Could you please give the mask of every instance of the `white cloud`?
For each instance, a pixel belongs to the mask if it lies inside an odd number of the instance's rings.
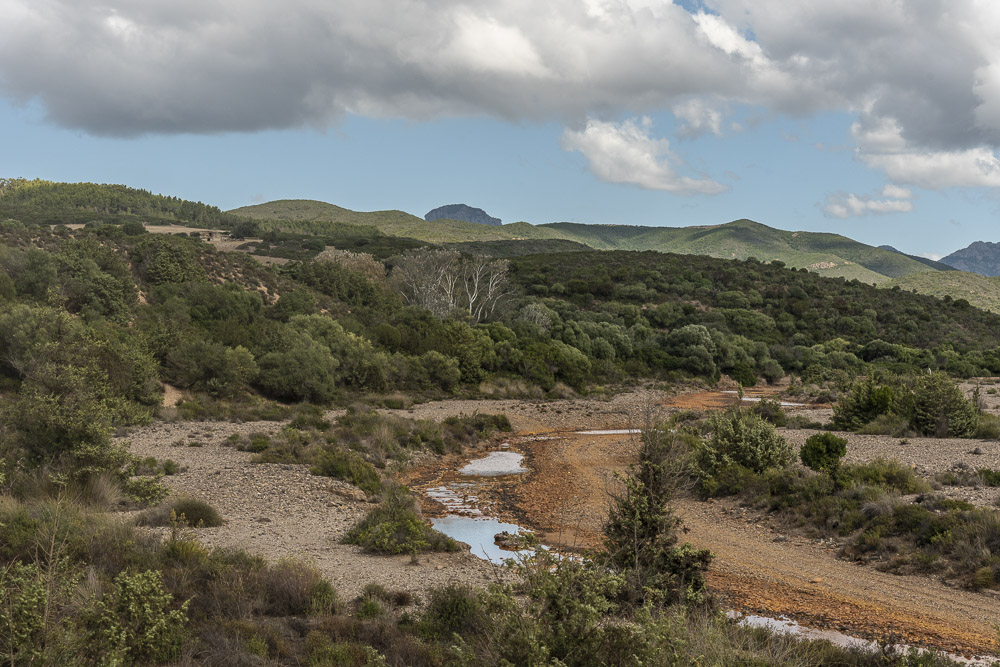
[[[651,137],[652,122],[647,118],[628,120],[618,123],[589,119],[582,130],[576,131],[567,129],[562,136],[561,142],[564,149],[581,152],[587,159],[589,168],[596,177],[605,182],[637,185],[645,189],[662,190],[681,195],[702,194],[718,194],[727,190],[725,186],[707,177],[695,178],[679,175],[675,170],[681,161],[671,152],[669,140]]]
[[[871,215],[878,215],[909,212],[913,210],[913,203],[907,199],[912,195],[906,190],[905,198],[892,199],[888,198],[880,199],[865,195],[861,196],[851,193],[840,193],[828,196],[822,208],[827,216],[843,219]],[[883,190],[883,196],[887,196],[885,190],[894,190],[893,186],[887,186]]]
[[[924,258],[929,259],[934,261],[938,261],[944,257],[944,254],[934,253],[922,253],[920,256]]]
[[[678,135],[682,137],[695,137],[705,133],[709,133],[719,136],[723,135],[721,128],[723,117],[722,113],[708,104],[704,100],[692,99],[674,106],[672,110],[675,117],[684,123],[678,131]]]
[[[862,154],[861,159],[870,166],[882,169],[891,180],[928,189],[939,189],[951,187],[1000,187],[1000,161],[992,151],[986,148],[975,148],[961,151],[923,152],[912,151],[881,154]]]
[[[881,194],[883,197],[895,199],[909,199],[913,197],[913,192],[909,189],[892,184],[888,184],[882,188]]]

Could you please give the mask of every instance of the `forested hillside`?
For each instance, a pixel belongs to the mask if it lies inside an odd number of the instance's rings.
[[[976,273],[955,270],[946,272],[930,272],[915,274],[892,280],[882,286],[890,288],[897,287],[901,289],[942,298],[964,299],[977,308],[1000,313],[1000,277],[989,277]]]
[[[154,223],[172,223],[210,227],[233,224],[238,219],[223,212],[217,207],[160,195],[121,185],[82,183],[56,183],[42,180],[0,179],[0,220],[12,219],[31,224],[76,224],[96,221],[113,222],[142,221]]]

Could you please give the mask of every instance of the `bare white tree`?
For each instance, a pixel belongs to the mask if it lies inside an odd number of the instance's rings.
[[[443,317],[455,309],[465,310],[473,321],[478,322],[493,317],[502,303],[512,295],[513,289],[509,282],[509,262],[478,255],[464,260],[457,251],[421,248],[406,252],[394,268],[390,277],[390,283],[401,295],[405,303],[426,308],[436,316]]]
[[[463,263],[462,270],[462,286],[464,290],[464,304],[473,320],[477,322],[492,318],[498,307],[513,294],[513,288],[508,282],[509,261],[504,259],[493,259],[483,256],[475,256]]]

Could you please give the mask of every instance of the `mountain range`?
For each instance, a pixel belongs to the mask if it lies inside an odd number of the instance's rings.
[[[681,228],[583,224],[564,222],[535,225],[524,222],[494,225],[451,219],[428,221],[399,210],[360,212],[313,200],[280,200],[225,212],[215,207],[118,185],[74,184],[0,179],[0,218],[39,224],[123,223],[131,221],[232,229],[251,224],[255,234],[283,231],[301,237],[318,236],[327,244],[363,247],[383,258],[429,242],[476,253],[509,257],[528,254],[598,249],[648,251],[705,255],[720,258],[774,262],[828,276],[964,300],[977,307],[1000,312],[1000,282],[983,276],[1000,274],[1000,243],[978,242],[937,262],[902,253],[890,246],[873,247],[837,234],[778,230],[750,220],[739,220],[719,225]]]
[[[322,202],[302,200],[286,200],[235,209],[228,213],[254,219],[287,231],[322,233],[326,223],[344,223],[373,226],[383,233],[437,243],[562,240],[601,250],[651,250],[734,259],[755,258],[764,262],[779,261],[792,268],[803,268],[827,276],[840,277],[878,284],[913,273],[947,270],[951,268],[931,261],[870,246],[837,234],[783,231],[749,220],[739,220],[720,225],[701,227],[649,227],[622,225],[599,225],[564,222],[534,225],[524,222],[495,226],[452,220],[426,221],[401,211],[356,212]]]

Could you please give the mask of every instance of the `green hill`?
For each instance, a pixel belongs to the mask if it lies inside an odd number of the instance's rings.
[[[892,280],[881,286],[889,288],[898,287],[903,290],[915,292],[940,298],[949,297],[955,300],[964,299],[971,305],[1000,314],[1000,277],[989,277],[978,274],[959,271],[948,271],[946,272],[928,272],[913,274]]]
[[[557,230],[562,237],[601,249],[647,250],[706,255],[720,258],[739,259],[754,257],[762,261],[780,260],[790,267],[808,269],[822,275],[852,278],[871,283],[882,283],[892,278],[935,269],[904,255],[873,247],[836,234],[809,232],[792,232],[775,229],[749,220],[740,220],[718,226],[677,228],[598,225],[587,225],[575,223],[555,223],[542,226]]]
[[[233,225],[237,220],[234,216],[224,213],[217,207],[173,197],[153,194],[147,191],[122,185],[83,183],[58,183],[42,180],[0,179],[0,220],[13,219],[28,224],[84,224],[92,222],[119,223],[134,221],[156,224],[173,224],[212,227]]]
[[[496,226],[489,226],[457,220],[439,220],[428,222],[416,216],[398,210],[359,212],[322,202],[307,200],[280,200],[273,202],[234,209],[231,214],[256,220],[262,223],[261,228],[267,230],[269,226],[282,231],[323,234],[327,232],[325,225],[329,223],[346,223],[354,225],[370,225],[387,235],[407,237],[431,243],[457,243],[471,241],[490,241],[562,238],[552,230],[522,222]]]
[[[514,240],[525,241],[560,239],[602,250],[652,250],[735,259],[754,257],[767,262],[778,260],[793,268],[804,268],[824,276],[857,279],[863,282],[881,284],[893,278],[923,272],[934,271],[936,267],[899,253],[869,246],[836,234],[778,230],[746,219],[716,226],[675,228],[616,225],[596,225],[566,222],[537,225],[521,222],[496,227],[451,220],[427,221],[401,211],[358,212],[322,202],[303,200],[283,200],[232,210],[232,214],[257,220],[272,228],[290,232],[326,234],[325,225],[336,223],[374,226],[384,234],[407,237],[433,243],[485,242]]]

